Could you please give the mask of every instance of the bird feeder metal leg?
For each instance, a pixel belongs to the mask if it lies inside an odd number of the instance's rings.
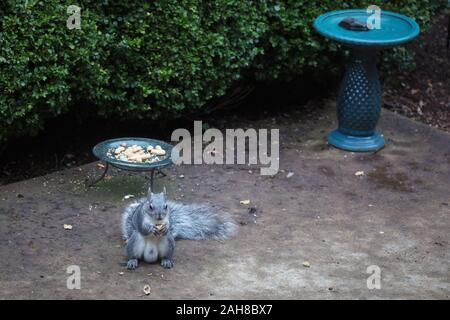
[[[109,168],[109,164],[107,163],[105,163],[105,167],[104,170],[100,176],[91,180],[92,181],[87,180],[86,182],[86,186],[89,187],[91,187],[100,181],[105,177],[107,172]]]
[[[154,189],[154,182],[155,170],[157,169],[152,169],[150,175],[150,187],[153,192]]]

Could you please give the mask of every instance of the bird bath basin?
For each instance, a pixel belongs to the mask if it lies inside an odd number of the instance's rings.
[[[379,50],[391,48],[408,42],[418,36],[420,29],[417,23],[412,19],[402,15],[386,11],[381,11],[379,29],[366,27],[371,14],[364,9],[354,9],[329,12],[319,16],[314,22],[314,28],[321,35],[342,45],[351,51],[350,58],[341,86],[337,102],[338,128],[328,133],[328,143],[338,148],[351,151],[375,151],[384,147],[385,143],[383,136],[375,130],[381,112],[381,91],[376,64],[376,57]]]

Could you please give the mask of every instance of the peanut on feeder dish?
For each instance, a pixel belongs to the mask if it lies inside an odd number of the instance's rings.
[[[115,159],[127,162],[142,163],[150,163],[160,161],[162,160],[161,156],[165,156],[166,152],[159,144],[154,147],[150,145],[145,148],[141,146],[136,144],[129,146],[128,147],[126,143],[122,143],[119,147],[115,148],[110,148],[107,153],[107,156]]]

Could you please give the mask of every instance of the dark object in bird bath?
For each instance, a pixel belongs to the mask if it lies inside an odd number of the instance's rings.
[[[370,30],[366,23],[364,23],[358,20],[351,17],[348,17],[344,19],[339,23],[339,26],[348,30],[357,31],[366,31]]]

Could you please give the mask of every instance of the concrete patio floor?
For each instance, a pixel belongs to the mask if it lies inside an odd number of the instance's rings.
[[[325,141],[326,132],[334,126],[334,105],[327,103],[312,114],[296,113],[254,122],[236,123],[236,127],[280,128],[280,172],[274,177],[261,176],[258,169],[245,166],[180,166],[166,169],[167,177],[157,180],[157,186],[165,185],[171,198],[186,202],[208,202],[220,205],[231,213],[240,225],[238,237],[222,243],[211,241],[178,241],[174,261],[175,269],[165,270],[158,265],[142,264],[136,271],[128,271],[121,264],[125,259],[119,226],[121,213],[125,205],[133,199],[123,200],[124,196],[130,194],[137,196],[146,190],[149,181],[142,175],[115,171],[95,187],[87,190],[83,184],[86,175],[101,172],[95,163],[0,187],[0,299],[23,299],[161,299],[283,299],[449,299],[450,293],[450,135],[386,111],[382,115],[379,129],[386,137],[387,147],[379,152],[359,154],[341,151],[328,146]],[[70,264],[81,267],[81,290],[70,290],[66,288],[67,268]],[[381,289],[368,290],[366,268],[376,264],[381,270]],[[151,285],[151,295],[144,296],[142,290],[145,284]],[[64,230],[63,224],[72,224],[73,230]],[[252,200],[250,205],[239,204],[244,199]],[[355,176],[356,171],[364,171],[364,176]],[[255,207],[257,212],[249,213],[249,207]],[[295,174],[289,178],[285,177],[289,171]]]

